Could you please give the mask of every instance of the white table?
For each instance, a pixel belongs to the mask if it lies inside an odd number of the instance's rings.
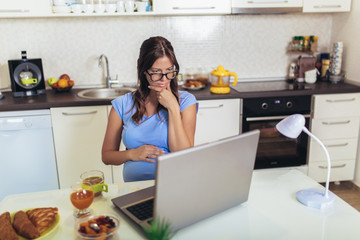
[[[278,240],[331,239],[337,240],[342,239],[360,239],[360,213],[340,198],[336,198],[333,207],[322,211],[304,206],[296,200],[295,193],[299,190],[307,188],[323,188],[319,184],[302,173],[296,170],[262,170],[254,172],[249,199],[246,203],[233,208],[181,230],[175,235],[174,239],[226,239],[274,239]],[[0,204],[0,213],[7,211],[13,212],[22,209],[37,207],[57,206],[61,217],[60,226],[50,235],[48,239],[74,239],[74,227],[73,208],[69,199],[70,189],[59,190],[7,196]],[[109,186],[109,192],[96,199],[91,207],[96,212],[106,212],[118,215],[121,223],[118,234],[118,239],[143,239],[141,232],[128,220],[118,213],[112,203],[111,199],[122,194],[153,185],[153,181],[146,181]]]

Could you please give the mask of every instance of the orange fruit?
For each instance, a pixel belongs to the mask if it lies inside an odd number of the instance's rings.
[[[58,86],[61,88],[65,88],[69,86],[68,81],[67,79],[60,79],[58,82]]]

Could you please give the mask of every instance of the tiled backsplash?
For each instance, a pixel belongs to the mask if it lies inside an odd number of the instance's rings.
[[[98,67],[98,58],[102,53],[108,56],[110,67],[110,73],[113,78],[118,74],[120,82],[136,82],[136,63],[141,43],[150,36],[161,35],[169,39],[173,44],[182,72],[189,67],[203,67],[210,69],[221,64],[227,69],[236,72],[240,80],[248,78],[260,78],[283,77],[287,74],[289,62],[297,57],[286,54],[286,48],[293,35],[315,35],[319,36],[320,51],[328,50],[331,39],[332,18],[331,14],[290,14],[286,15],[244,15],[222,16],[176,16],[162,17],[158,16],[128,17],[87,17],[53,18],[0,19],[0,88],[10,87],[7,59],[20,59],[21,50],[26,50],[29,58],[42,58],[45,78],[57,77],[64,73],[69,74],[74,81],[76,86],[99,86],[104,85],[103,74],[103,68]]]

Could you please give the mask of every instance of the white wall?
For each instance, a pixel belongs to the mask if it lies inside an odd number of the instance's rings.
[[[173,43],[182,71],[191,66],[216,67],[221,63],[226,69],[237,72],[239,78],[252,78],[283,77],[287,74],[289,61],[297,56],[290,56],[286,54],[286,48],[293,35],[318,35],[321,48],[326,50],[330,44],[332,21],[332,14],[289,14],[287,15],[199,16],[186,17],[182,16],[164,17],[149,16],[139,17],[79,17],[55,18],[0,19],[0,88],[10,87],[7,59],[19,59],[21,50],[27,50],[29,58],[42,58],[45,78],[57,77],[64,73],[68,73],[75,81],[76,87],[90,85],[99,86],[104,84],[102,69],[97,66],[97,58],[103,53],[108,56],[110,64],[110,72],[113,77],[118,73],[120,81],[129,82],[136,82],[136,61],[141,43],[150,36],[163,35]]]
[[[360,60],[360,1],[352,0],[352,9],[350,13],[345,14],[341,15],[341,14],[334,16],[333,21],[333,32],[332,41],[344,41],[344,52],[343,56],[344,68],[347,73],[347,78],[357,83],[360,83],[360,66],[359,68]],[[360,143],[359,141],[358,153],[358,157],[356,166],[354,183],[359,186],[360,186]]]

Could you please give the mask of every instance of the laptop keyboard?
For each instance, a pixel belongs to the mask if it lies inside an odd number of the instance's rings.
[[[140,220],[142,221],[152,217],[153,216],[153,212],[154,198],[147,200],[131,206],[126,208],[127,210]]]

